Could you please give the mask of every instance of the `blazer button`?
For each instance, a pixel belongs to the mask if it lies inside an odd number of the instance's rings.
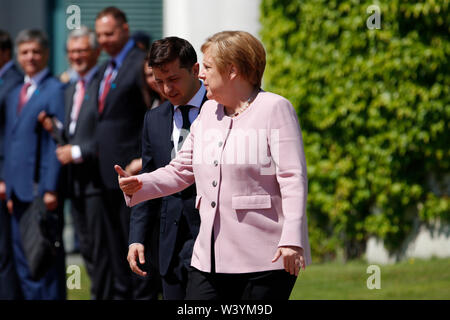
[[[212,182],[213,187],[216,187],[217,186],[217,182],[215,181]]]
[[[224,144],[223,143],[221,140],[218,144],[219,148],[220,147]]]
[[[178,225],[178,221],[176,220],[174,220],[174,225]]]
[[[215,208],[216,204],[214,201],[212,202],[211,203],[212,208]]]
[[[214,166],[217,167],[218,166],[218,162],[216,159],[214,162]]]

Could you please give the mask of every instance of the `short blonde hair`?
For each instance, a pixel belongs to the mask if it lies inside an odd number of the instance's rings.
[[[255,87],[260,87],[262,78],[264,72],[266,61],[266,56],[264,48],[262,44],[259,40],[249,33],[244,31],[224,31],[215,34],[207,39],[200,49],[204,54],[209,48],[213,48],[213,57],[214,61],[217,65],[220,72],[224,72],[226,67],[231,64],[235,65],[241,75]]]

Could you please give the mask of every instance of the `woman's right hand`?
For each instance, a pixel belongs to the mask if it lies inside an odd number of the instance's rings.
[[[131,196],[142,188],[143,184],[136,176],[131,176],[124,170],[118,165],[115,165],[114,168],[115,170],[118,174],[118,180],[120,188],[126,195]]]

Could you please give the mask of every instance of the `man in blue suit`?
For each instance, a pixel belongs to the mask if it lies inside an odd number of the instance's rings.
[[[169,99],[158,107],[146,112],[142,137],[142,172],[150,172],[167,165],[180,149],[189,132],[190,126],[199,114],[201,107],[206,100],[206,89],[198,78],[199,68],[196,52],[189,42],[177,37],[169,37],[155,41],[151,46],[148,57],[149,64],[153,69],[156,81],[160,90]],[[187,275],[191,260],[193,246],[199,231],[200,221],[199,213],[195,206],[196,193],[195,184],[179,193],[158,199],[148,201],[133,207],[131,216],[128,259],[131,269],[139,275],[144,276],[148,274],[143,267],[137,264],[137,259],[143,265],[146,259],[146,254],[151,250],[150,257],[154,262],[159,259],[159,269],[162,281],[164,300],[181,300],[185,298],[187,282]],[[151,239],[150,246],[146,246],[149,235]],[[155,231],[159,233],[159,239],[155,235]],[[159,240],[159,245],[154,247]]]
[[[20,289],[13,261],[11,241],[10,220],[10,216],[7,212],[6,207],[6,186],[1,175],[3,164],[3,139],[5,122],[4,115],[4,105],[7,94],[16,86],[23,82],[23,76],[14,63],[12,59],[12,42],[8,33],[0,29],[0,285],[0,300],[13,299],[17,299],[21,297]]]
[[[55,116],[62,122],[64,118],[64,87],[56,78],[52,77],[47,67],[49,52],[48,40],[44,33],[38,30],[25,30],[20,32],[16,40],[17,54],[17,59],[25,74],[23,83],[14,88],[6,99],[5,110],[6,123],[4,145],[5,155],[3,175],[6,186],[7,207],[12,216],[11,222],[14,259],[22,290],[25,299],[65,299],[65,265],[63,251],[47,273],[40,279],[36,281],[31,279],[27,261],[24,254],[20,235],[19,224],[20,219],[30,205],[35,195],[42,196],[48,210],[56,210],[62,206],[58,199],[57,188],[60,165],[55,153],[56,146],[51,136],[37,125],[38,114],[42,111]]]

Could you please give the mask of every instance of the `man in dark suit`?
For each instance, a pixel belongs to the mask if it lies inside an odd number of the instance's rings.
[[[2,174],[3,160],[3,140],[5,121],[4,116],[4,104],[8,93],[15,87],[23,82],[23,75],[16,67],[12,59],[12,42],[8,33],[0,29],[0,285],[0,300],[13,299],[17,299],[21,297],[21,292],[13,261],[11,241],[10,218],[6,208],[6,186],[3,180]]]
[[[37,116],[42,110],[55,116],[62,122],[64,115],[64,87],[56,78],[52,77],[47,67],[49,49],[47,37],[40,30],[25,30],[20,32],[16,40],[17,54],[17,59],[25,74],[24,83],[14,88],[8,96],[5,104],[6,120],[4,145],[5,155],[3,174],[6,185],[7,207],[12,216],[11,222],[13,250],[16,269],[20,280],[23,293],[25,299],[65,299],[65,268],[64,253],[61,249],[60,254],[51,268],[42,278],[36,281],[31,279],[27,261],[22,248],[19,226],[20,219],[30,205],[35,195],[42,196],[48,210],[58,210],[62,214],[61,201],[58,197],[57,188],[60,166],[55,153],[56,145],[47,132],[38,129]]]
[[[153,43],[149,52],[149,64],[153,69],[155,78],[160,90],[170,100],[157,107],[146,112],[142,140],[142,172],[150,172],[168,164],[180,148],[189,131],[190,125],[199,114],[201,106],[206,100],[206,91],[203,85],[198,79],[199,67],[195,50],[188,41],[175,37],[168,37]],[[137,258],[141,264],[145,262],[145,252],[150,249],[145,247],[144,243],[146,234],[154,230],[159,218],[160,222],[159,253],[159,268],[162,279],[164,299],[184,299],[186,291],[187,279],[187,271],[189,267],[194,243],[199,230],[200,220],[198,211],[195,207],[196,190],[194,185],[179,193],[159,199],[148,201],[133,208],[131,217],[128,260],[132,270],[140,275],[147,275],[137,264]]]
[[[143,83],[143,62],[146,54],[136,46],[134,40],[129,37],[129,28],[125,14],[120,10],[114,7],[109,7],[102,10],[96,17],[95,27],[98,41],[100,45],[111,58],[100,67],[99,71],[101,79],[98,95],[98,107],[99,119],[96,133],[100,166],[100,172],[105,194],[107,209],[107,228],[109,252],[114,273],[115,299],[143,299],[156,298],[156,288],[151,277],[144,279],[135,279],[126,262],[130,217],[130,209],[125,205],[122,192],[119,187],[116,174],[113,165],[118,164],[125,166],[133,160],[140,157],[140,139],[146,107],[142,93]]]
[[[94,139],[98,116],[97,107],[97,97],[99,78],[98,68],[96,64],[100,53],[95,33],[83,25],[80,29],[73,30],[69,35],[67,43],[67,52],[69,61],[72,68],[77,74],[76,82],[68,86],[65,92],[65,118],[64,125],[59,124],[61,131],[56,129],[56,135],[60,135],[62,141],[56,150],[57,158],[63,166],[62,183],[66,189],[65,194],[71,201],[71,211],[76,232],[79,240],[81,253],[91,280],[91,299],[96,300],[112,299],[113,293],[113,282],[107,247],[107,240],[105,230],[105,208],[101,185],[96,146]],[[50,118],[43,111],[39,117],[45,129],[51,133],[55,131]]]

